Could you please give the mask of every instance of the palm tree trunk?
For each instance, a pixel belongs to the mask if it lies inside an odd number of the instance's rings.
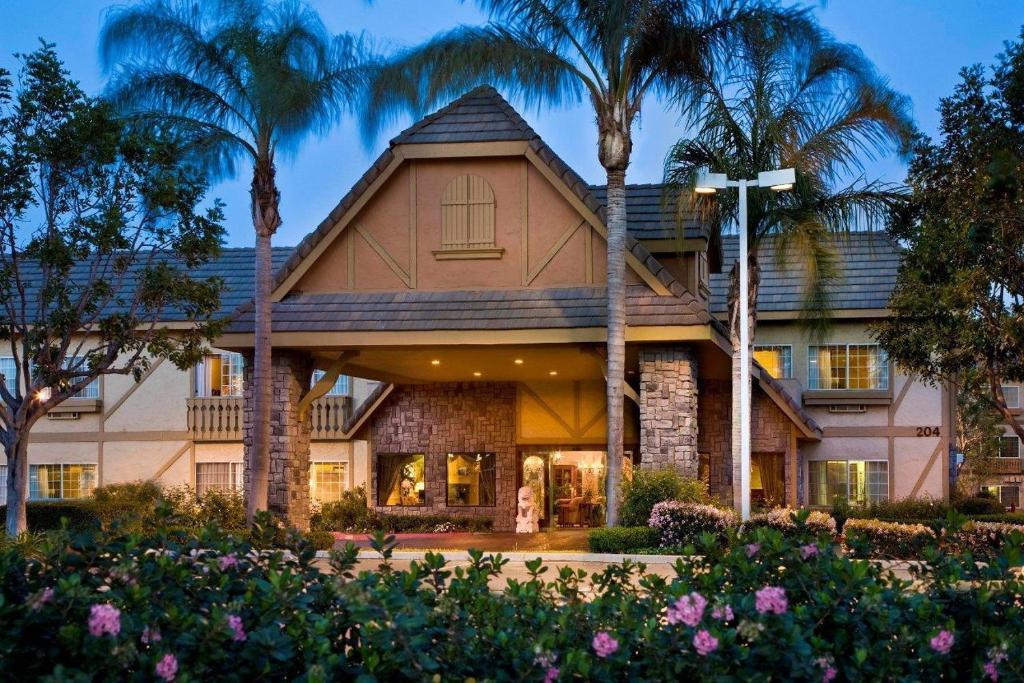
[[[618,524],[623,461],[623,393],[625,354],[625,329],[626,325],[625,292],[626,207],[625,198],[625,168],[607,171],[607,203],[606,214],[608,238],[607,243],[607,364],[606,375],[607,403],[606,522],[609,527]]]
[[[731,465],[730,470],[732,474],[732,504],[735,509],[739,509],[742,492],[740,463],[741,459],[740,429],[741,425],[740,395],[741,373],[741,348],[739,319],[739,270],[737,261],[730,274],[730,286],[728,302],[730,339],[732,348],[731,369],[732,388],[731,397]],[[755,338],[757,317],[757,298],[759,287],[759,265],[755,250],[751,249],[748,253],[749,288],[748,295],[750,309],[748,318],[750,333],[750,342],[753,347]],[[751,408],[753,409],[753,393],[751,393]]]
[[[246,470],[249,474],[248,489],[246,493],[248,524],[252,524],[258,511],[268,510],[270,464],[269,449],[271,431],[270,424],[270,407],[272,399],[271,366],[271,322],[272,236],[280,224],[278,209],[279,195],[275,182],[273,162],[269,158],[257,159],[251,191],[254,227],[256,232],[254,318],[253,412],[250,430],[252,441]]]
[[[5,445],[5,453],[7,460],[7,485],[6,530],[8,536],[13,538],[28,531],[26,502],[28,493],[29,469],[27,454],[28,444],[27,434],[23,435],[13,429],[14,435],[12,442]]]

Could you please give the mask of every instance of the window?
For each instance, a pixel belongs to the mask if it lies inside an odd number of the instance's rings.
[[[342,494],[346,489],[346,462],[311,462],[310,467],[310,495],[311,499],[321,503],[332,502],[341,500]]]
[[[1016,436],[1004,436],[1000,437],[999,448],[999,457],[1004,458],[1020,458],[1020,439]]]
[[[442,250],[482,249],[495,247],[495,200],[493,191],[489,184],[481,177],[472,175],[462,175],[451,181],[445,189],[442,198]]]
[[[80,391],[70,397],[73,399],[100,399],[99,382],[99,378],[96,378]],[[65,369],[77,366],[81,363],[81,369],[87,369],[88,367],[85,359],[80,357],[66,357],[64,363]]]
[[[243,395],[243,381],[244,359],[242,355],[237,353],[224,353],[206,356],[196,368],[196,395],[202,397],[238,397]]]
[[[447,505],[451,507],[466,506],[495,506],[496,500],[495,453],[447,453]]]
[[[14,358],[10,356],[4,356],[0,358],[0,374],[4,375],[6,385],[8,390],[13,393],[15,392],[15,385],[17,373]],[[99,380],[97,377],[79,392],[69,398],[86,399],[100,399]],[[71,367],[77,364],[80,359],[77,357],[67,357],[63,364],[65,368]]]
[[[13,356],[0,356],[0,374],[4,374],[4,382],[8,391],[13,394],[16,393],[16,381],[17,375],[15,362]]]
[[[831,506],[837,497],[855,505],[862,505],[885,501],[888,497],[888,463],[884,461],[842,461],[809,461],[809,503],[815,506]]]
[[[225,492],[230,491],[241,491],[243,486],[243,464],[239,462],[210,462],[210,463],[196,463],[196,492],[200,497],[211,491]]]
[[[41,464],[29,466],[29,498],[32,500],[81,498],[91,495],[96,486],[96,476],[97,466],[93,464]]]
[[[792,347],[788,345],[754,345],[754,359],[774,378],[792,378]]]
[[[808,347],[808,388],[812,390],[881,390],[888,389],[889,383],[888,359],[884,351],[876,344],[832,344]]]
[[[326,396],[346,396],[350,395],[350,377],[340,374],[332,388],[327,392]],[[326,373],[322,370],[314,370],[311,382],[311,386],[320,380]]]
[[[7,489],[7,465],[0,465],[0,505],[6,505]]]
[[[1020,409],[1020,388],[1016,386],[1005,385],[1001,387],[1007,408],[1012,409]]]
[[[378,504],[389,506],[421,506],[426,504],[424,471],[425,467],[425,454],[379,454],[377,461]]]
[[[988,486],[982,486],[981,490],[988,493],[993,497],[1000,501],[1005,508],[1018,508],[1020,504],[1020,492],[1019,485],[990,485]]]

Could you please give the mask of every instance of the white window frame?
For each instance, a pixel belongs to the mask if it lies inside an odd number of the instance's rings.
[[[345,461],[316,460],[310,462],[310,470],[309,474],[310,488],[310,499],[321,503],[339,500],[342,494],[349,489],[349,463]],[[326,500],[319,495],[319,491],[320,487],[315,478],[316,468],[319,465],[341,466],[341,478],[339,483],[338,496]]]
[[[17,375],[17,368],[15,365],[14,356],[0,356],[0,363],[8,367],[0,370],[4,375],[6,384],[8,389],[12,394],[16,393],[15,383]],[[100,399],[100,377],[94,379],[79,392],[69,397],[70,400],[76,399],[95,400]],[[66,357],[63,366],[67,367],[76,363],[79,357]],[[26,383],[25,384],[31,385],[31,376]]]
[[[1013,434],[1007,435],[1004,434],[999,437],[1000,440],[999,453],[997,457],[1011,460],[1021,458],[1021,442],[1019,437]],[[1012,440],[1016,442],[1016,454],[1005,456],[1003,454],[1002,442],[1005,440]]]
[[[875,502],[883,502],[889,500],[890,474],[888,467],[888,460],[882,459],[827,459],[825,460],[814,460],[808,461],[808,500],[810,505],[817,507],[827,507],[831,505],[833,496],[826,490],[826,497],[829,499],[823,502],[817,502],[817,494],[811,486],[811,468],[817,463],[823,463],[825,468],[825,479],[826,489],[828,484],[827,473],[829,463],[845,463],[846,475],[845,479],[846,493],[845,500],[852,505],[861,505],[858,501],[851,497],[851,482],[850,469],[851,465],[863,463],[865,467],[865,476],[867,476],[867,464],[881,464],[885,466],[885,496],[872,498],[868,490],[869,482],[865,480],[865,497],[864,504],[870,505]]]
[[[338,376],[334,384],[324,396],[350,396],[352,384],[350,376],[342,374]],[[327,372],[323,370],[314,370],[311,380],[311,387],[317,383]]]
[[[1001,388],[1008,409],[1020,409],[1020,387],[1016,385],[1003,385]],[[1015,399],[1011,402],[1009,397],[1012,394]]]
[[[197,495],[204,495],[210,491],[229,492],[233,491],[240,492],[243,490],[244,472],[244,463],[235,461],[209,461],[195,463],[194,480]],[[227,479],[226,484],[222,487],[219,481],[214,489],[209,482],[204,484],[205,488],[201,491],[200,486],[200,468],[207,466],[227,466]]]
[[[995,497],[1005,508],[1009,508],[1011,506],[1003,504],[1002,489],[1017,489],[1017,507],[1020,508],[1021,496],[1021,484],[997,484],[995,485],[983,485],[980,487],[981,491],[986,491],[995,496]]]
[[[772,376],[776,379],[791,379],[793,376],[793,346],[790,344],[755,344],[752,351],[756,354],[758,350],[766,351],[779,350],[786,350],[783,360],[784,369],[786,370],[784,374],[778,377]]]
[[[5,383],[9,392],[16,394],[17,367],[13,356],[0,356],[0,374],[4,375]]]
[[[68,500],[77,500],[89,497],[97,486],[98,468],[96,463],[52,463],[30,463],[29,468],[29,483],[28,500],[37,501]],[[37,481],[36,491],[41,492],[38,482],[38,467],[60,467],[60,495],[55,497],[32,496],[32,482],[34,473]],[[73,497],[66,495],[68,476],[67,471],[72,467],[92,468],[92,486],[90,487],[80,484],[80,488],[85,494]],[[4,479],[6,485],[6,473]]]
[[[890,371],[888,355],[880,345],[875,343],[825,343],[807,346],[807,371],[808,389],[816,391],[884,391],[890,388]],[[865,389],[850,389],[850,349],[859,347],[871,347],[878,350],[878,386]],[[835,388],[821,386],[822,380],[817,362],[817,350],[823,347],[828,348],[844,349],[846,361],[845,368],[845,387]],[[817,379],[817,386],[812,380]]]
[[[244,394],[244,358],[241,354],[228,352],[215,352],[206,355],[195,367],[195,396],[203,398],[217,398],[240,397]],[[216,378],[209,377],[210,370],[207,359],[212,357],[218,357],[221,363],[220,376]],[[226,386],[236,388],[229,393],[221,391]],[[216,395],[212,393],[215,386],[221,393]]]

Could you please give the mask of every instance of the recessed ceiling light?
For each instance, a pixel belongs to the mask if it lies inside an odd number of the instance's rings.
[[[514,360],[514,363],[518,365],[522,365],[524,362],[524,360],[518,358]]]
[[[439,366],[441,362],[439,359],[434,359],[432,360],[431,361],[431,365],[435,366]]]
[[[482,376],[482,373],[478,371],[474,371],[473,374],[475,377],[479,377]]]
[[[559,373],[557,371],[553,370],[549,372],[550,377],[551,376],[555,376]]]

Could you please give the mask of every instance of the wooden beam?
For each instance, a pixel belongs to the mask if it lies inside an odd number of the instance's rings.
[[[133,394],[155,371],[162,363],[165,359],[163,356],[154,361],[140,379],[131,386],[128,389],[112,406],[103,413],[102,422],[106,422]]]
[[[544,270],[567,243],[581,226],[586,226],[585,222],[574,219],[547,253],[541,260],[539,264],[527,275],[525,284],[528,285]]]
[[[173,455],[158,469],[156,473],[149,478],[154,481],[158,479],[175,463],[187,452],[191,450],[193,446],[193,442],[188,442],[183,446]]]

